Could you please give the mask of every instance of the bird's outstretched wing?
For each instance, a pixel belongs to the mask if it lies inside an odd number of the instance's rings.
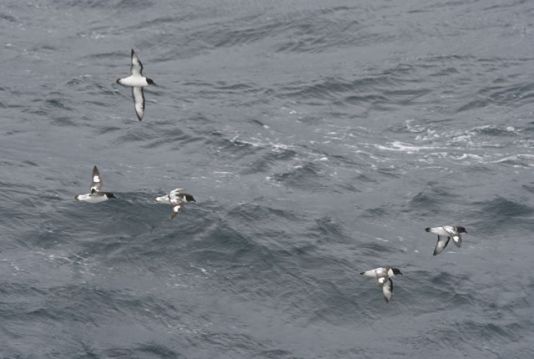
[[[433,253],[434,257],[435,256],[441,253],[446,247],[450,239],[450,237],[438,235],[438,238],[435,249]]]
[[[102,177],[100,176],[99,171],[96,165],[93,167],[92,174],[92,180],[90,189],[90,193],[101,192],[103,184]]]
[[[169,194],[170,198],[178,196],[180,193],[184,191],[184,189],[182,188],[176,188],[169,192]]]
[[[174,219],[180,210],[181,206],[181,201],[180,203],[172,204],[170,205],[172,206],[171,219]]]
[[[132,96],[134,101],[134,105],[137,117],[139,121],[142,121],[142,119],[144,115],[145,103],[144,92],[142,87],[132,87]]]
[[[386,302],[389,302],[392,296],[393,288],[393,283],[390,277],[388,279],[382,286],[383,293],[385,298]]]
[[[457,247],[461,247],[462,241],[462,237],[458,234],[453,236],[452,237],[454,243]]]
[[[131,49],[131,75],[142,75],[143,67],[143,66],[139,58],[133,49]]]

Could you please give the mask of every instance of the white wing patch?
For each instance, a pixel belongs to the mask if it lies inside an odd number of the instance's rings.
[[[142,74],[143,66],[139,58],[133,49],[132,48],[131,55],[131,74],[135,76],[141,76]]]
[[[179,211],[180,211],[181,205],[182,204],[177,204],[175,205],[173,204],[171,216],[171,219],[175,218]]]
[[[183,191],[183,189],[181,188],[176,188],[171,191],[170,191],[169,195],[172,197],[175,197]]]
[[[438,238],[435,249],[433,254],[434,256],[440,254],[446,247],[450,239],[450,237],[443,236],[439,236],[438,234]]]
[[[90,189],[92,193],[93,191],[100,192],[101,190],[103,185],[101,176],[100,175],[97,167],[95,165],[92,172],[92,181]]]
[[[391,279],[389,279],[383,284],[382,288],[385,300],[388,302],[391,300],[393,289],[393,283]]]
[[[456,235],[452,237],[453,241],[457,247],[461,247],[462,241],[462,239],[460,235]]]
[[[453,226],[447,225],[446,225],[442,227],[444,231],[450,234],[452,234],[456,232]]]
[[[374,270],[376,275],[378,276],[382,276],[387,277],[387,273],[386,268],[382,267],[379,267]]]
[[[443,226],[441,227],[437,227],[431,228],[430,232],[441,236],[447,236],[449,233],[446,228],[451,226]]]
[[[137,116],[139,121],[141,121],[144,115],[145,103],[144,95],[142,87],[132,87],[132,94],[134,101],[134,105],[136,113]]]

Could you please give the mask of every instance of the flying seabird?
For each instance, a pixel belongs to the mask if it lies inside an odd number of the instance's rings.
[[[435,256],[441,253],[446,247],[448,243],[451,238],[457,247],[461,247],[462,239],[460,233],[467,233],[466,229],[462,226],[456,226],[447,225],[443,226],[435,227],[429,227],[425,228],[426,232],[437,234],[438,238],[435,249],[433,255]]]
[[[193,202],[197,202],[191,194],[183,192],[184,190],[181,188],[177,188],[169,192],[169,194],[157,197],[155,200],[159,203],[170,204],[172,208],[171,219],[175,217],[181,208],[184,203]]]
[[[392,296],[393,290],[393,281],[390,279],[396,275],[402,275],[401,271],[397,268],[387,267],[380,267],[359,273],[363,276],[375,278],[377,281],[378,285],[382,287],[384,297],[387,303],[389,302]]]
[[[150,85],[156,85],[152,79],[146,77],[142,75],[143,66],[139,58],[133,49],[131,49],[131,61],[130,76],[122,78],[117,79],[116,82],[121,85],[129,87],[132,87],[132,94],[134,101],[134,105],[137,116],[140,122],[143,118],[145,106],[145,101],[143,87]]]

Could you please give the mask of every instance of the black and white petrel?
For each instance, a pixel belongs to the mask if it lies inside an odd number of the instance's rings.
[[[454,226],[447,225],[443,226],[435,227],[429,227],[425,228],[426,232],[437,234],[438,238],[435,249],[433,253],[434,256],[438,255],[445,249],[449,242],[451,238],[457,247],[461,247],[462,239],[460,233],[467,233],[465,227],[461,226]]]
[[[389,302],[392,296],[393,290],[393,281],[390,279],[396,275],[402,275],[401,271],[397,268],[387,267],[380,267],[363,272],[359,273],[363,276],[374,278],[377,280],[378,285],[382,287],[384,297],[387,303]]]
[[[131,74],[127,77],[117,79],[117,83],[124,86],[132,87],[132,94],[134,101],[134,105],[137,117],[140,122],[143,118],[145,106],[145,101],[143,87],[150,85],[156,85],[152,79],[146,77],[142,75],[143,66],[139,58],[133,49],[131,49],[131,66],[130,70]]]
[[[191,194],[183,192],[183,188],[177,188],[169,192],[169,194],[157,197],[155,200],[159,203],[170,204],[172,208],[171,219],[173,219],[178,213],[184,203],[193,202],[197,202]]]
[[[98,168],[94,165],[92,172],[92,180],[90,188],[90,193],[77,195],[75,197],[76,200],[86,202],[93,203],[97,203],[105,201],[111,198],[115,198],[114,193],[106,192],[102,192],[103,183],[102,178],[99,173]]]

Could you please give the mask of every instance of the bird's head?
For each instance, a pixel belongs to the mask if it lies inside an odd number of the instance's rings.
[[[185,202],[196,202],[196,201],[192,195],[190,194],[184,194],[183,196],[185,200]]]
[[[403,273],[397,268],[392,268],[393,273],[396,275],[402,275]]]
[[[462,226],[458,226],[457,229],[458,233],[467,233],[466,229],[464,229],[466,228]]]

